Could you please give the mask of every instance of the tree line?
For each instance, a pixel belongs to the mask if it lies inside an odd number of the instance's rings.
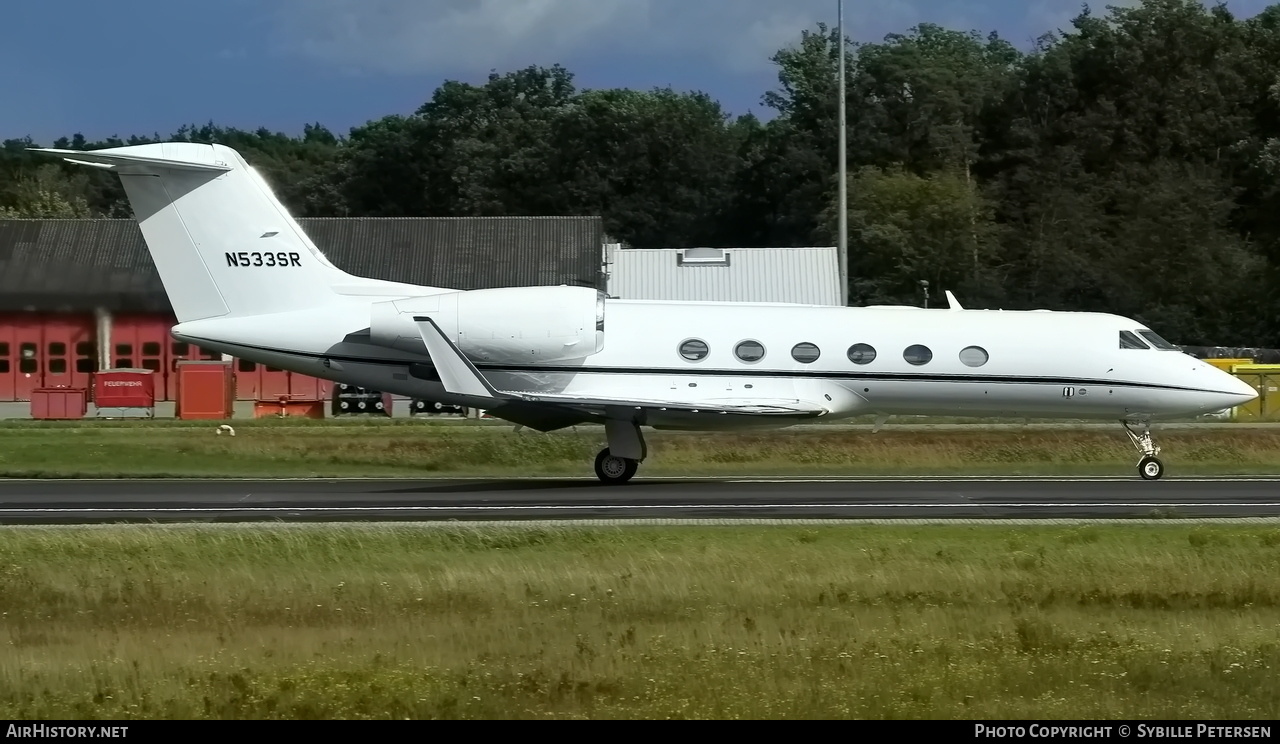
[[[963,32],[925,23],[875,43],[850,43],[847,62],[848,204],[851,304],[921,304],[920,280],[954,292],[966,307],[1104,311],[1135,317],[1180,344],[1280,346],[1280,5],[1245,20],[1194,0],[1147,0],[1136,7],[1081,12],[1068,33],[1046,33],[1029,49],[1019,49],[995,33]],[[167,140],[220,142],[243,152],[297,216],[602,215],[609,235],[633,247],[834,245],[837,220],[837,34],[821,23],[773,56],[779,85],[762,96],[775,117],[733,116],[708,94],[670,90],[578,90],[569,71],[558,65],[491,74],[483,85],[446,81],[411,115],[390,114],[338,136],[320,124],[307,125],[300,136],[208,125],[183,127],[177,133],[88,142],[80,134],[51,145],[84,149]],[[10,139],[0,147],[0,217],[131,217],[116,178],[31,156],[29,139]]]

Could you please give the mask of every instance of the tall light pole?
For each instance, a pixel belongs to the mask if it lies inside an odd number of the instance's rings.
[[[838,63],[838,161],[838,243],[841,304],[847,307],[849,291],[847,202],[846,143],[845,49],[845,39],[843,31],[843,0],[838,0],[838,11],[837,32],[839,48]]]

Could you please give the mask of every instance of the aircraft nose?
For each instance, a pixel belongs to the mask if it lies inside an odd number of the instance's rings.
[[[1259,396],[1258,390],[1237,376],[1224,371],[1219,371],[1219,383],[1218,387],[1223,408],[1243,405],[1255,399]]]
[[[1244,399],[1239,401],[1237,405],[1251,401],[1259,396],[1258,390],[1237,376],[1227,373],[1223,374],[1230,379],[1230,383],[1226,390],[1240,396],[1244,396]]]

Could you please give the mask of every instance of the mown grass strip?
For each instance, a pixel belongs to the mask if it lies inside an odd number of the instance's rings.
[[[399,526],[269,527],[5,528],[0,533],[0,715],[12,719],[123,718],[1023,718],[1274,719],[1280,716],[1280,528],[1272,526],[933,526],[526,528]]]
[[[597,427],[543,434],[488,426],[341,426],[317,425],[238,427],[236,437],[216,434],[216,427],[77,427],[0,429],[0,477],[313,477],[463,475],[502,476],[585,475],[604,439]],[[923,475],[1132,475],[1137,455],[1117,425],[1117,432],[1093,430],[858,431],[817,429],[747,433],[651,432],[643,475],[889,475],[905,473]],[[1280,474],[1280,429],[1174,429],[1159,435],[1168,474]]]

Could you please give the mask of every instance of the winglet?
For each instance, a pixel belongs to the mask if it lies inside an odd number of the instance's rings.
[[[495,399],[504,398],[487,383],[476,368],[443,333],[435,322],[429,317],[415,316],[414,320],[446,391],[452,394]]]
[[[946,290],[945,295],[948,301],[950,310],[957,311],[963,309],[950,290]]]

